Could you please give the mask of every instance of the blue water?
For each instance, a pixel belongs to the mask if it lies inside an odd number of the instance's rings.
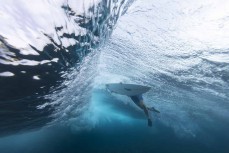
[[[97,99],[94,110],[97,115],[101,115],[100,123],[91,129],[82,129],[78,131],[66,125],[58,126],[58,125],[33,132],[2,138],[0,141],[0,147],[2,151],[6,153],[11,152],[33,152],[37,153],[42,152],[54,152],[58,153],[65,152],[141,152],[200,152],[228,152],[228,143],[229,135],[227,131],[227,127],[224,127],[222,121],[219,120],[212,124],[202,125],[203,131],[196,132],[195,135],[181,135],[168,125],[162,124],[159,116],[154,115],[153,120],[153,128],[148,128],[142,112],[132,106],[128,106],[122,103],[122,101],[116,99],[112,96],[103,91],[100,90],[95,92],[94,98]],[[196,119],[196,122],[201,122],[202,119]],[[99,111],[98,108],[105,108]]]
[[[194,136],[190,135],[186,136],[182,135],[179,136],[170,126],[165,126],[160,122],[160,118],[154,117],[153,129],[146,126],[146,121],[143,116],[143,113],[131,106],[127,106],[120,101],[103,91],[96,91],[93,98],[96,99],[95,103],[95,113],[103,118],[98,125],[91,129],[76,131],[67,126],[56,126],[30,133],[7,137],[1,139],[1,150],[5,152],[155,152],[201,152],[226,152],[228,148],[227,141],[229,137],[227,133],[227,127],[223,127],[220,123],[222,121],[218,121],[213,125],[204,126],[204,131],[197,132]],[[99,111],[96,107],[103,109]],[[221,127],[219,132],[217,127]]]
[[[0,33],[0,153],[7,153],[21,152],[26,153],[76,153],[108,152],[135,153],[172,153],[176,152],[187,153],[229,153],[229,135],[228,131],[229,119],[229,57],[228,40],[229,36],[228,23],[228,3],[224,1],[205,0],[187,1],[172,0],[150,1],[139,0],[113,1],[106,0],[89,2],[64,0],[36,2],[29,4],[24,0],[14,2],[0,2],[0,22],[1,26]],[[146,105],[160,110],[160,114],[152,112],[153,126],[148,128],[146,118],[143,111],[136,106],[129,97],[110,93],[105,89],[105,84],[118,82],[139,84],[150,86],[151,90],[142,96]]]

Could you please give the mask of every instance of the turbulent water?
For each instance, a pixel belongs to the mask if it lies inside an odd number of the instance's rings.
[[[163,0],[109,1],[97,1],[79,2],[62,0],[27,3],[22,0],[17,2],[11,1],[1,2],[0,9],[1,24],[0,35],[0,92],[1,134],[5,136],[0,139],[0,152],[121,152],[213,152],[227,153],[229,138],[228,130],[229,120],[229,28],[229,2],[210,0],[181,1],[177,0]],[[144,113],[134,105],[128,97],[112,94],[106,91],[105,84],[114,82],[133,83],[151,86],[152,90],[143,95],[146,104],[160,110],[160,114],[152,113],[153,121],[153,127],[148,129]]]
[[[69,1],[63,0],[28,2],[24,0],[1,2],[0,11],[1,22],[0,37],[0,87],[0,106],[1,112],[0,134],[15,132],[43,126],[53,120],[57,119],[54,112],[58,110],[57,106],[64,102],[58,98],[59,102],[53,99],[58,91],[68,85],[64,81],[69,80],[73,80],[68,73],[75,71],[75,77],[81,73],[82,63],[87,54],[91,52],[109,37],[120,15],[125,13],[132,1],[114,1],[109,0],[93,1]],[[72,90],[75,94],[70,96],[75,97],[82,94],[86,87],[76,80],[74,86],[75,87],[79,86],[76,92]],[[86,85],[88,82],[86,74],[79,79],[85,79]],[[77,103],[81,102],[75,102],[74,98],[68,100]],[[54,95],[50,99],[50,93]],[[62,105],[69,105],[68,102]]]

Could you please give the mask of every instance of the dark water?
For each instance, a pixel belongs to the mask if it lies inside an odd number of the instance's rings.
[[[205,152],[212,153],[218,152],[223,153],[228,153],[228,145],[229,135],[227,131],[228,129],[219,119],[211,124],[204,125],[201,121],[203,119],[197,119],[196,122],[201,122],[198,124],[202,124],[202,131],[195,132],[195,135],[178,133],[180,131],[175,131],[170,125],[166,125],[161,122],[160,115],[153,114],[153,128],[147,127],[147,122],[144,117],[142,112],[131,106],[122,103],[122,101],[118,100],[111,96],[107,92],[101,91],[97,91],[96,94],[102,102],[95,101],[97,106],[106,106],[107,110],[97,111],[97,114],[101,114],[100,118],[100,122],[91,129],[85,129],[77,130],[66,125],[49,127],[41,130],[24,134],[1,138],[0,145],[1,152],[7,153],[16,152],[22,152],[27,153],[31,152],[38,153],[42,152],[47,153],[53,152],[58,153],[66,152],[71,153],[80,152],[84,153],[99,152],[122,152],[127,153],[131,152],[136,153],[141,152],[148,153],[152,152],[165,153],[180,152],[185,153],[194,152],[201,153]],[[125,117],[118,119],[115,114],[116,113]]]
[[[4,152],[18,152],[16,151],[25,152],[55,152],[59,153],[64,152],[148,152],[158,152],[162,153],[166,152],[171,153],[175,151],[178,152],[199,152],[197,153],[206,152],[227,152],[228,148],[227,143],[221,144],[216,142],[212,142],[204,137],[198,136],[194,138],[185,138],[177,137],[173,130],[171,128],[161,125],[156,122],[157,126],[153,127],[153,129],[149,129],[138,124],[134,124],[133,126],[125,125],[118,123],[113,124],[109,126],[105,126],[102,128],[96,128],[89,132],[82,131],[79,133],[73,133],[68,129],[59,128],[54,131],[50,128],[48,131],[44,131],[31,134],[25,138],[23,136],[19,138],[17,137],[9,140],[5,140],[4,143],[1,143],[1,150]],[[222,139],[222,136],[219,136],[215,139]],[[210,139],[214,139],[211,136]],[[10,147],[14,145],[14,148]]]

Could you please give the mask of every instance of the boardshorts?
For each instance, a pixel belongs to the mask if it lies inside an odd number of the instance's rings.
[[[142,102],[143,100],[142,94],[139,95],[131,96],[130,97],[134,103],[139,104],[140,104],[141,100]]]

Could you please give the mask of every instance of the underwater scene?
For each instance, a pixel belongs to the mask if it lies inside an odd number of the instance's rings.
[[[82,0],[41,0],[37,1],[21,0],[0,0],[0,153],[229,153],[229,6],[229,1],[221,0]]]

